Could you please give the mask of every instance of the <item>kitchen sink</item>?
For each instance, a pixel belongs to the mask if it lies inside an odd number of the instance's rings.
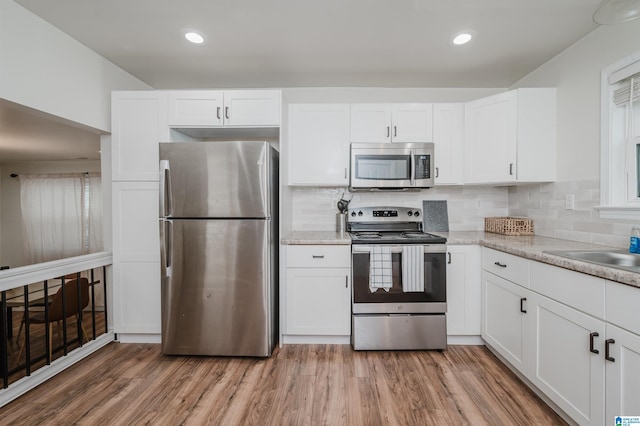
[[[640,273],[640,254],[633,254],[623,250],[600,251],[598,250],[568,250],[566,251],[545,251],[544,253],[591,263],[634,272]]]

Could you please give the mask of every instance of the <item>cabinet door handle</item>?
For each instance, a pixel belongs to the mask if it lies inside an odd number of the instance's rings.
[[[390,136],[390,126],[385,127],[387,128],[387,136],[385,137],[389,138]]]
[[[611,357],[610,354],[610,346],[611,344],[615,344],[615,340],[613,339],[606,339],[605,342],[605,358],[606,360],[611,362],[615,362],[615,358]]]
[[[513,172],[513,163],[510,163],[509,168],[509,174],[511,175],[515,174]]]
[[[230,118],[229,113],[229,107],[225,107],[225,118],[228,119]]]
[[[349,275],[345,276],[345,288],[348,288],[348,276]]]
[[[218,106],[217,108],[217,112],[216,115],[218,120],[222,119],[221,118],[221,107]]]
[[[599,333],[597,332],[593,332],[591,333],[590,334],[590,352],[595,354],[599,354],[599,350],[595,349],[594,347],[594,343],[595,337],[599,337]]]
[[[435,177],[438,178],[439,176],[439,167],[435,167]]]
[[[523,313],[527,313],[527,312],[524,308],[524,302],[528,299],[523,297],[523,298],[520,299],[520,312]]]
[[[396,137],[397,135],[397,126],[394,125],[393,128],[394,128],[394,132],[393,136]]]
[[[317,259],[321,259],[325,257],[324,255],[312,255],[312,258]]]
[[[452,262],[452,256],[450,252],[446,253],[448,254],[448,262],[446,263],[451,264]]]
[[[505,268],[507,267],[507,265],[499,262],[494,262],[494,264],[500,267]]]
[[[345,168],[344,171],[344,177],[346,180],[348,176],[347,175],[347,168]]]

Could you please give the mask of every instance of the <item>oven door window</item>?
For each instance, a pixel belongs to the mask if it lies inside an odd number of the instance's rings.
[[[370,253],[360,253],[355,252],[352,264],[354,303],[397,303],[420,302],[446,302],[446,269],[444,253],[424,253],[424,292],[404,292],[402,285],[402,253],[392,253],[392,286],[388,292],[383,288],[379,288],[372,292],[369,285],[370,265],[369,267]]]
[[[355,178],[362,180],[389,180],[393,181],[400,180],[409,180],[411,177],[411,157],[408,155],[356,155],[355,160]]]

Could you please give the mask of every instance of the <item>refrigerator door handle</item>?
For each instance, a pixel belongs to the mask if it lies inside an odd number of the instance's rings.
[[[173,230],[172,221],[168,220],[160,220],[160,239],[161,269],[162,277],[171,277],[172,256]]]
[[[161,172],[160,181],[160,217],[168,217],[172,215],[171,190],[171,178],[169,160],[160,160],[160,174]]]

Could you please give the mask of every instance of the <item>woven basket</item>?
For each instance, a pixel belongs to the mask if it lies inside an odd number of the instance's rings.
[[[485,231],[488,232],[506,235],[534,235],[533,224],[532,219],[521,217],[487,217],[484,219]]]

